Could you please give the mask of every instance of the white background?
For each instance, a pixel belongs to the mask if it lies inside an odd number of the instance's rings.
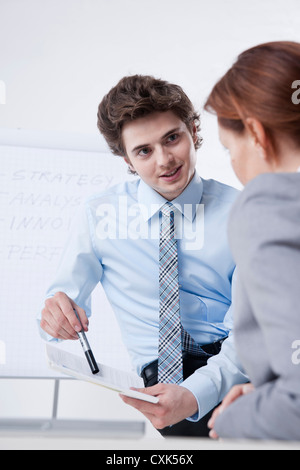
[[[181,85],[200,112],[205,99],[214,83],[227,69],[241,51],[262,42],[277,40],[300,40],[300,2],[296,0],[174,0],[0,0],[0,80],[5,83],[5,104],[0,104],[0,127],[93,134],[97,135],[96,119],[97,107],[101,99],[120,78],[129,74],[149,74]],[[123,405],[116,396],[83,384],[66,385],[62,392],[59,410],[60,416],[70,417],[119,418],[130,419],[140,417]],[[34,386],[26,381],[1,381],[0,382],[0,415],[49,415],[48,395],[50,389],[47,380]],[[241,187],[231,169],[229,159],[218,142],[215,118],[202,112],[202,134],[205,142],[198,154],[198,170],[204,178],[214,178],[237,187]],[[109,405],[103,406],[103,401],[110,401]]]

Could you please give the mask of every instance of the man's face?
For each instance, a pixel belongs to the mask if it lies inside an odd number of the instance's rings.
[[[125,159],[132,170],[136,171],[143,181],[150,186],[166,199],[171,200],[179,196],[189,183],[194,175],[196,162],[196,152],[194,143],[197,138],[196,129],[193,136],[192,136],[186,125],[171,111],[165,112],[155,112],[145,117],[134,120],[125,124],[122,132],[122,136],[127,155]]]

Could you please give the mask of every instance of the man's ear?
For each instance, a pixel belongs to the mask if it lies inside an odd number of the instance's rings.
[[[193,122],[192,133],[193,141],[195,145],[198,139],[197,131],[197,127],[195,123],[196,122]]]
[[[123,156],[123,158],[126,164],[132,169],[133,169],[132,165],[130,161],[127,156]]]
[[[125,162],[128,166],[128,172],[129,174],[133,174],[137,175],[137,173],[135,169],[131,163],[128,157],[127,156],[123,156],[123,158]]]

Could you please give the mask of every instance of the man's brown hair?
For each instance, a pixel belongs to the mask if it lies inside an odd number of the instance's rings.
[[[197,131],[197,140],[194,147],[197,149],[201,146],[202,139],[199,135],[200,125],[200,117],[196,112],[190,100],[180,86],[150,76],[134,75],[122,78],[114,88],[104,97],[99,105],[97,115],[98,119],[97,124],[100,131],[106,140],[113,154],[120,156],[126,156],[126,151],[122,139],[122,131],[124,124],[139,118],[144,117],[154,112],[162,112],[171,111],[184,122],[193,136],[193,127],[195,124]]]

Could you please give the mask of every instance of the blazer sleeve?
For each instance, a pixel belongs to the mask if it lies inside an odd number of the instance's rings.
[[[244,288],[247,301],[250,306],[254,324],[262,336],[268,364],[272,374],[259,384],[255,391],[238,399],[223,412],[216,421],[215,430],[222,437],[273,439],[300,439],[300,365],[293,363],[293,343],[300,338],[300,201],[299,178],[291,182],[286,178],[275,178],[271,177],[259,178],[241,198],[231,218],[230,237],[235,258]],[[261,361],[260,351],[248,350],[249,361]],[[292,186],[296,180],[297,186]]]

